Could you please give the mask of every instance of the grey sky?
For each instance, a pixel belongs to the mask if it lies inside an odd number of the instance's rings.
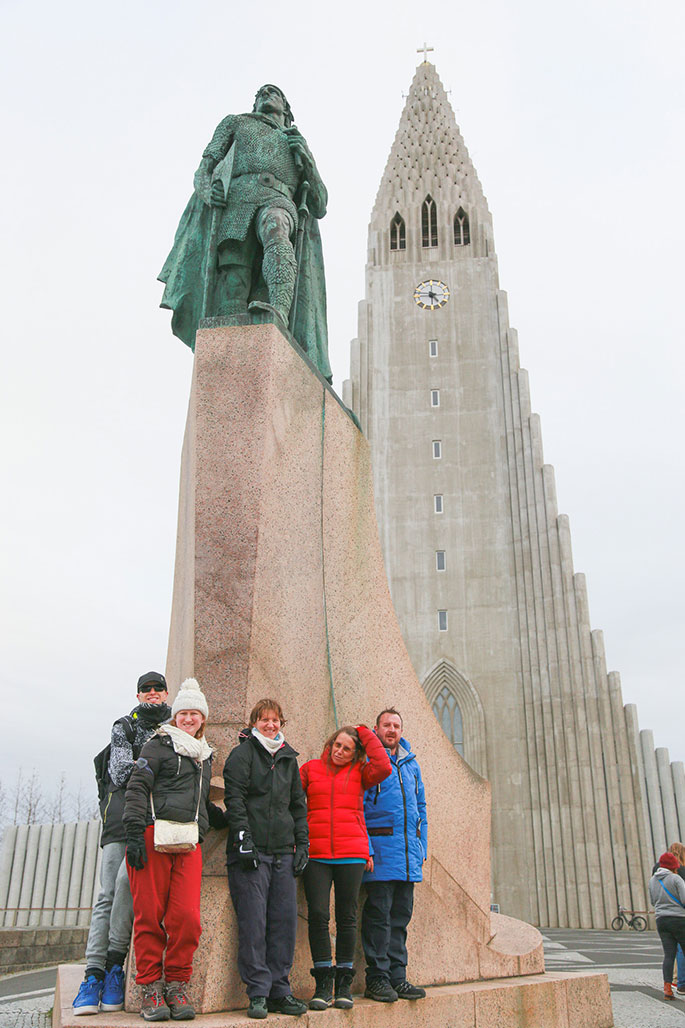
[[[139,672],[164,666],[173,569],[179,460],[191,369],[191,352],[172,336],[156,278],[190,192],[199,157],[221,116],[249,109],[257,86],[268,80],[284,87],[330,192],[329,213],[322,226],[328,280],[331,351],[336,387],[348,373],[348,342],[356,333],[356,306],[363,294],[368,219],[424,37],[447,90],[492,210],[502,286],[508,292],[511,324],[518,329],[522,364],[530,373],[532,406],[541,415],[545,459],[555,467],[560,511],[570,514],[576,570],[587,573],[592,626],[604,630],[609,667],[621,671],[625,702],[638,702],[640,721],[677,760],[685,757],[680,712],[683,608],[682,313],[684,18],[682,3],[580,0],[571,11],[541,1],[417,4],[402,1],[335,5],[263,2],[257,8],[226,2],[17,3],[3,0],[0,9],[3,146],[0,268],[3,288],[2,680],[5,730],[0,762],[2,778],[34,764],[52,781],[61,769],[89,783],[92,755],[106,739],[111,721],[132,705]]]

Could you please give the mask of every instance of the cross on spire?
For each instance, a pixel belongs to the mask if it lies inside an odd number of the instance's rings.
[[[427,52],[433,52],[435,48],[427,46],[425,42],[421,48],[418,48],[416,52],[419,53],[423,52],[424,58],[423,63],[429,63],[427,60]]]

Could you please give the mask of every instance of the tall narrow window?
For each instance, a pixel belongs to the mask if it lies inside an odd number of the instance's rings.
[[[429,193],[424,201],[422,205],[422,244],[423,248],[432,247],[438,246],[437,223],[437,214],[435,202]]]
[[[441,440],[433,440],[432,444],[433,456],[434,459],[440,459],[442,455],[441,452]]]
[[[436,571],[446,571],[446,556],[445,551],[439,549],[436,553]]]
[[[470,239],[469,221],[468,216],[461,206],[455,215],[454,224],[454,239],[455,245],[469,245]]]
[[[443,498],[443,494],[434,494],[434,512],[437,514],[442,514],[444,509]]]
[[[431,392],[431,407],[440,407],[440,394],[438,389],[432,389]]]
[[[406,249],[406,236],[405,221],[397,211],[390,224],[390,250],[402,250]]]
[[[447,610],[438,610],[438,627],[439,631],[448,631],[448,625]]]
[[[429,356],[432,358],[438,356],[438,339],[430,339],[429,342]]]
[[[443,730],[462,757],[464,753],[463,740],[463,723],[461,711],[455,697],[446,685],[437,696],[433,704],[433,711]]]

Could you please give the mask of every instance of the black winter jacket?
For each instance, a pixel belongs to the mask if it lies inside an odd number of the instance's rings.
[[[297,762],[297,752],[286,742],[273,757],[254,736],[241,733],[241,742],[231,751],[224,766],[225,800],[229,829],[227,845],[228,857],[232,855],[239,841],[239,831],[248,831],[258,851],[264,854],[276,855],[293,852],[295,845],[308,845],[308,834],[306,804]]]
[[[162,722],[167,721],[171,718],[171,708],[166,704],[148,704],[142,703],[135,707],[128,716],[118,719],[112,727],[108,771],[110,781],[100,806],[102,825],[100,845],[104,846],[112,842],[123,842],[125,838],[123,816],[126,786],[136,761],[143,747],[152,737]]]
[[[198,810],[199,839],[202,840],[208,829],[210,816],[208,799],[209,795],[212,757],[208,757],[201,764],[191,758],[175,752],[171,738],[166,735],[155,735],[143,748],[128,782],[123,818],[127,841],[142,835],[146,827],[153,823],[150,798],[152,792],[156,818],[187,823],[193,821]]]

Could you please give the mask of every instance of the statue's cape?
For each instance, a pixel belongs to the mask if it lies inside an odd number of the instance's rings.
[[[172,332],[193,350],[200,317],[203,291],[203,267],[211,229],[211,209],[194,192],[180,220],[172,249],[158,277],[166,285],[160,306],[172,310]],[[317,220],[310,215],[304,228],[299,275],[298,293],[293,335],[323,376],[330,379],[331,371],[328,356],[326,297],[322,244]]]

